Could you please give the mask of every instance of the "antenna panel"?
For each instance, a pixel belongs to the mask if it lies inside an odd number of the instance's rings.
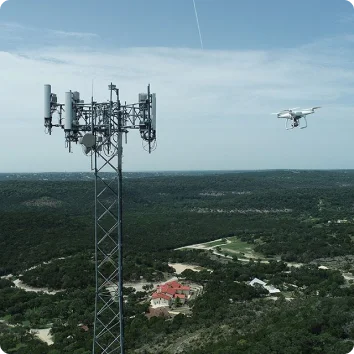
[[[139,103],[145,103],[148,97],[147,93],[139,93]]]
[[[44,118],[48,119],[51,118],[51,85],[44,85]]]
[[[154,92],[152,95],[152,103],[151,126],[154,131],[156,131],[156,95]]]
[[[65,111],[66,115],[65,120],[65,124],[64,129],[67,130],[72,130],[73,116],[73,107],[72,96],[72,92],[66,92],[65,95]]]
[[[80,101],[80,93],[76,91],[72,93],[73,97],[73,100],[76,101]]]

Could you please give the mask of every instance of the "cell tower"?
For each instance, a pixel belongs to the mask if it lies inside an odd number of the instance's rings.
[[[122,212],[122,173],[123,133],[127,144],[127,134],[130,129],[139,129],[144,146],[150,154],[156,147],[156,94],[151,94],[149,84],[146,93],[140,93],[138,97],[138,103],[122,105],[119,98],[119,91],[113,83],[109,84],[110,101],[102,103],[94,102],[92,93],[91,103],[84,103],[80,98],[79,92],[65,92],[65,104],[58,103],[56,94],[52,93],[50,85],[44,85],[44,125],[46,129],[46,133],[51,134],[53,126],[64,129],[66,146],[71,153],[72,143],[81,144],[85,154],[91,156],[91,168],[95,175],[95,262],[96,284],[93,354],[107,354],[124,353],[123,289],[123,257]],[[58,125],[52,123],[54,111],[59,115]],[[113,102],[113,93],[117,98]]]

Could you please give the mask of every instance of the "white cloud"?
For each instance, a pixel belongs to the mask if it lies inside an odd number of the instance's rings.
[[[16,43],[18,45],[20,44],[27,47],[33,43],[37,45],[60,45],[62,41],[68,43],[68,41],[72,40],[79,41],[77,40],[83,41],[87,40],[91,42],[93,40],[100,39],[99,35],[93,33],[83,32],[69,32],[57,30],[53,30],[44,28],[39,28],[20,25],[22,24],[5,22],[0,24],[0,44],[5,45]]]
[[[65,38],[70,37],[81,39],[85,38],[89,39],[96,38],[100,38],[97,34],[91,33],[73,32],[55,31],[50,30],[49,32],[57,36],[60,36]]]
[[[108,85],[111,81],[119,87],[122,101],[136,102],[138,93],[144,91],[148,82],[158,98],[158,148],[150,157],[142,150],[137,131],[129,133],[129,143],[124,149],[124,170],[233,169],[290,168],[351,168],[351,147],[354,111],[351,103],[354,92],[354,67],[348,62],[354,53],[349,38],[337,38],[281,51],[218,51],[160,48],[127,48],[109,52],[75,47],[49,47],[13,52],[0,52],[0,76],[6,80],[6,85],[0,86],[0,100],[3,150],[9,151],[2,159],[1,171],[62,171],[89,170],[89,160],[83,156],[79,147],[74,148],[75,153],[68,155],[64,150],[63,131],[54,131],[52,138],[44,135],[43,118],[43,85],[49,83],[61,102],[64,98],[64,92],[70,89],[80,91],[82,98],[88,101],[91,96],[91,79],[95,84],[95,100],[108,100]],[[309,129],[289,132],[284,130],[284,122],[270,115],[271,112],[292,107],[309,107],[319,105],[324,107],[309,119]]]

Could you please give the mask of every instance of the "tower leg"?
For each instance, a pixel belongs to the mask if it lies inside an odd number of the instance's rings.
[[[121,116],[119,113],[118,121],[119,119],[118,146],[118,209],[118,274],[119,306],[120,312],[119,310],[120,318],[119,317],[120,325],[120,338],[121,354],[124,354],[124,328],[123,295],[123,237],[122,212],[123,208],[122,201],[122,165],[123,145],[122,141],[123,137],[122,128]]]
[[[96,287],[95,316],[94,333],[93,354],[124,354],[123,313],[122,249],[122,154],[121,143],[122,133],[117,133],[111,139],[111,151],[106,151],[107,142],[103,143],[103,150],[97,145],[95,151],[95,241]],[[107,168],[111,173],[107,175]]]

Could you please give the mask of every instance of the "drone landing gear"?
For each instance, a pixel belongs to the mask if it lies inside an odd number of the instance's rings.
[[[298,121],[297,121],[293,119],[288,118],[286,121],[286,130],[291,130],[295,128],[299,125]]]
[[[286,130],[291,130],[300,126],[300,122],[299,119],[301,118],[288,118],[286,121]],[[305,121],[305,126],[299,128],[302,129],[307,128],[307,122],[306,117],[303,117]]]
[[[307,120],[305,116],[303,117],[305,121],[305,123],[306,125],[300,128],[303,129],[307,128]]]

